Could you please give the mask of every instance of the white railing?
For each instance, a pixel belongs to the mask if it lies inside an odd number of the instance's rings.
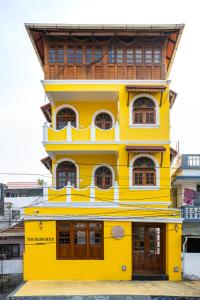
[[[44,200],[49,201],[63,202],[63,198],[67,203],[72,202],[78,198],[79,198],[83,197],[84,201],[96,202],[96,201],[100,202],[101,200],[104,201],[118,203],[119,201],[119,187],[117,182],[115,181],[113,186],[111,188],[107,189],[101,189],[94,185],[94,182],[91,183],[91,185],[85,188],[81,189],[76,188],[70,184],[70,182],[63,188],[58,190],[56,189],[45,186],[43,191],[44,195]],[[104,193],[99,198],[98,194],[100,193]]]
[[[48,126],[47,122],[44,123],[43,128],[43,143],[48,143],[49,141],[48,134],[49,136],[49,130],[52,130],[54,133],[66,130],[65,134],[66,138],[67,139],[61,141],[66,142],[71,142],[74,140],[73,137],[72,131],[74,130],[78,132],[89,130],[90,132],[90,136],[89,140],[94,142],[95,141],[99,140],[101,139],[97,139],[96,136],[97,130],[101,130],[102,132],[102,139],[103,141],[106,134],[106,133],[112,130],[114,131],[114,139],[116,142],[120,140],[120,126],[117,120],[115,124],[112,128],[111,128],[107,130],[103,130],[98,127],[93,123],[88,127],[83,129],[79,129],[72,126],[71,123],[72,122],[68,122],[67,126],[62,129],[58,130],[55,129]],[[50,140],[53,141],[53,139]],[[60,139],[56,139],[58,141],[58,140]]]

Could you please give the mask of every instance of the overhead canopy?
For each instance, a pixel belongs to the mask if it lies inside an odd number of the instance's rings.
[[[49,103],[40,107],[47,121],[50,123],[52,122],[51,111],[51,104]]]
[[[52,160],[50,156],[46,156],[48,157],[43,158],[41,161],[47,169],[51,172],[52,170]]]
[[[176,99],[177,95],[177,93],[172,90],[170,90],[169,93],[170,107],[171,109]]]
[[[172,162],[177,155],[178,153],[176,150],[170,147],[170,162]]]
[[[126,146],[126,150],[127,152],[140,153],[152,153],[163,152],[167,149],[163,146]]]
[[[175,56],[184,26],[184,24],[177,24],[159,25],[153,24],[145,25],[125,24],[121,25],[90,24],[92,25],[68,24],[42,24],[28,23],[24,25],[29,35],[39,60],[43,69],[44,66],[44,37],[49,36],[56,38],[71,36],[77,37],[80,36],[85,38],[88,37],[99,37],[103,36],[120,37],[126,36],[135,37],[164,37],[166,40],[166,56],[167,74],[168,76]]]

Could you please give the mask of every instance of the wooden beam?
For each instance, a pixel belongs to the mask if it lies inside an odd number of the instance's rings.
[[[127,167],[129,167],[129,152],[126,154],[128,154],[127,157]]]
[[[161,94],[160,97],[161,95],[160,99],[160,103],[159,107],[163,106],[162,105],[163,96],[163,92],[159,93]]]
[[[163,161],[163,152],[161,152],[161,158],[160,167],[162,167]]]

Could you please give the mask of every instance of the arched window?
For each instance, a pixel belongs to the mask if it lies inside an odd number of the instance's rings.
[[[137,159],[136,159],[133,165],[133,185],[142,186],[152,186],[156,185],[156,173],[155,164],[153,160],[147,157],[141,157]]]
[[[76,188],[76,166],[72,163],[68,161],[65,161],[58,164],[57,169],[57,188],[59,189],[65,187],[70,181],[70,184],[75,186]]]
[[[107,167],[106,166],[102,166],[102,167],[97,168],[94,175],[95,179],[95,185],[100,188],[103,189],[107,189],[111,187],[112,185],[112,174],[111,170]]]
[[[95,125],[100,128],[106,130],[110,129],[110,127],[111,129],[113,125],[112,122],[112,117],[107,113],[104,112],[100,113],[96,116],[95,121]]]
[[[133,104],[133,124],[156,124],[156,114],[155,103],[149,98],[145,97],[141,97],[141,98],[136,99]]]
[[[76,127],[76,115],[75,111],[70,108],[64,108],[60,110],[59,110],[56,116],[56,129],[58,130],[64,128],[66,125],[67,127],[68,122],[71,122],[71,125],[75,127]]]

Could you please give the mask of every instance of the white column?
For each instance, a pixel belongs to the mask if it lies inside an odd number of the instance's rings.
[[[115,181],[114,186],[114,202],[119,202],[119,187],[117,181]]]
[[[46,182],[43,186],[43,201],[46,202],[48,201],[48,186]]]
[[[43,143],[49,142],[48,141],[48,127],[47,122],[44,122],[43,129]]]
[[[94,181],[92,180],[90,188],[90,202],[95,202],[95,188]]]
[[[67,202],[71,202],[71,186],[70,182],[67,183],[66,192],[66,200]]]
[[[94,122],[93,121],[90,127],[90,137],[91,141],[95,141],[96,139],[96,135],[95,137],[96,133],[95,135],[96,131],[95,133],[96,130]]]
[[[67,124],[66,131],[67,129],[67,141],[72,141],[72,128],[70,120]]]
[[[116,121],[115,126],[115,141],[120,141],[120,127],[118,121]]]

